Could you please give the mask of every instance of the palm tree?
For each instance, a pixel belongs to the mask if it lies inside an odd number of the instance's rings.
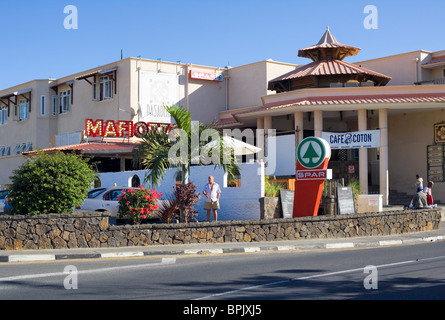
[[[204,165],[209,159],[205,155],[201,155],[201,148],[209,142],[200,140],[202,136],[211,136],[213,140],[218,139],[220,143],[219,150],[212,149],[207,155],[213,159],[213,164],[224,169],[228,174],[229,178],[239,175],[239,167],[231,150],[227,150],[222,141],[220,132],[216,130],[214,125],[206,126],[197,122],[192,122],[191,113],[182,106],[164,106],[173,118],[175,122],[175,128],[169,138],[167,133],[156,130],[152,130],[148,134],[144,135],[136,153],[135,161],[141,164],[146,169],[145,180],[152,186],[160,186],[167,169],[180,166],[182,175],[182,184],[187,184],[189,180],[190,165]],[[173,142],[171,138],[177,139]],[[178,151],[181,153],[178,158]]]

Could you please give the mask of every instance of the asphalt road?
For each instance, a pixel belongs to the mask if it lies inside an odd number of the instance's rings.
[[[165,258],[150,258],[116,259],[7,264],[0,267],[0,299],[7,300],[208,300],[239,300],[334,299],[445,299],[445,242],[433,242],[423,244],[348,250],[265,253]]]

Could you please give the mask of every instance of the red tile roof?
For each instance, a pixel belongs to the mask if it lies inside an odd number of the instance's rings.
[[[51,148],[40,150],[45,153],[53,153],[59,151],[79,151],[89,153],[95,153],[94,151],[101,153],[109,151],[110,153],[123,152],[132,152],[134,148],[139,144],[133,143],[118,142],[106,143],[94,142],[92,143],[84,143],[75,145],[71,145]],[[23,153],[25,155],[34,155],[38,153],[38,151],[31,151]]]
[[[358,66],[344,61],[339,60],[335,60],[331,61],[324,60],[322,61],[317,61],[304,66],[300,67],[295,70],[290,72],[271,81],[272,82],[276,82],[280,81],[306,77],[311,76],[323,76],[336,75],[367,74],[388,79],[391,79],[391,77]]]
[[[443,93],[408,94],[369,95],[345,96],[306,97],[297,99],[290,101],[283,101],[275,103],[266,104],[265,106],[254,108],[240,112],[234,113],[234,116],[240,116],[244,114],[252,113],[261,111],[274,110],[290,107],[301,106],[333,105],[362,104],[393,103],[432,103],[436,102],[441,103],[445,103],[445,92]]]
[[[220,127],[229,126],[238,125],[242,124],[235,119],[233,118],[225,118],[227,119],[222,119],[217,122],[216,121],[216,126]]]
[[[445,62],[445,55],[441,55],[443,56],[439,56],[432,58],[429,62],[422,64],[425,65],[434,64],[436,63]]]

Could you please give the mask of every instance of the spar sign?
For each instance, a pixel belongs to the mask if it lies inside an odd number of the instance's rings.
[[[310,137],[303,140],[299,145],[297,149],[297,161],[293,217],[317,216],[325,179],[332,179],[332,170],[327,169],[331,154],[331,149],[328,142],[323,139],[314,137]]]

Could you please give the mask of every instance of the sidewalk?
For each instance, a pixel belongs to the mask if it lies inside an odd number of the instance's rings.
[[[415,244],[425,243],[445,240],[445,224],[444,222],[442,228],[438,230],[400,235],[373,237],[338,238],[301,240],[247,243],[192,244],[184,245],[171,245],[140,247],[106,248],[74,249],[30,251],[0,251],[0,263],[32,262],[43,261],[119,258],[132,257],[140,257],[171,256],[226,254],[283,251],[320,250],[330,250],[352,248],[359,248],[400,245]]]

